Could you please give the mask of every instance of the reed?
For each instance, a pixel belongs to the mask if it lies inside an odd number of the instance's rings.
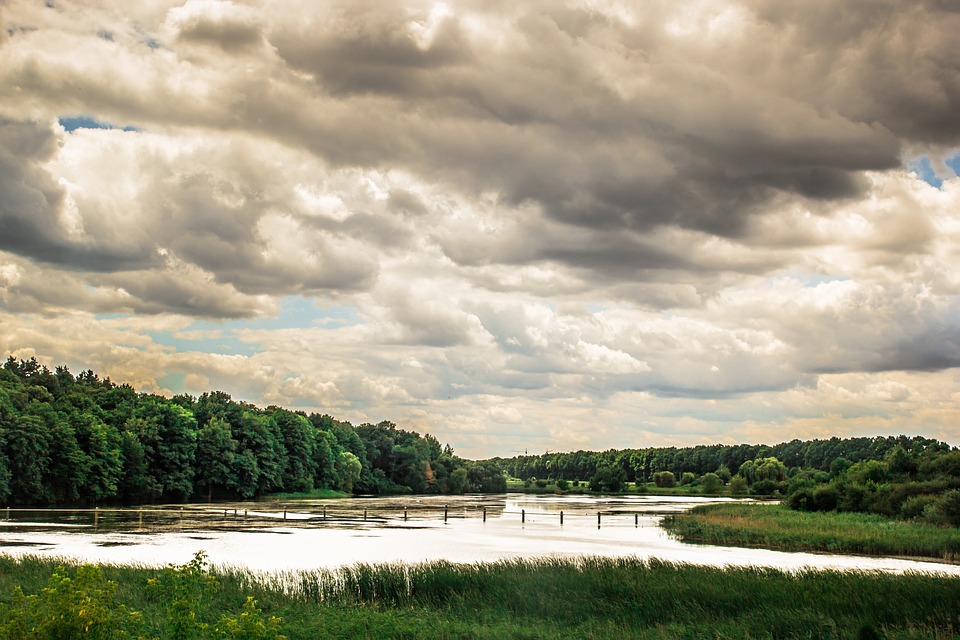
[[[255,598],[264,615],[283,618],[279,629],[289,638],[666,638],[689,637],[732,638],[857,638],[871,633],[890,638],[960,637],[960,579],[941,575],[891,575],[862,572],[811,571],[787,572],[764,568],[712,568],[626,558],[613,559],[586,557],[575,559],[544,558],[476,564],[433,563],[416,565],[360,565],[335,569],[263,574],[220,568],[209,569],[220,587],[197,611],[197,620],[215,621],[225,614],[236,615],[249,595]],[[169,610],[146,585],[163,571],[141,567],[104,567],[105,578],[118,582],[117,598],[143,614],[147,637],[171,638],[164,617]],[[57,563],[35,558],[0,559],[0,602],[7,602],[15,583],[30,593],[42,587]]]
[[[782,505],[725,503],[699,506],[688,512],[665,517],[661,525],[681,540],[728,546],[760,547],[786,550],[917,557],[954,562],[960,560],[960,529],[892,519],[872,514],[793,511]]]

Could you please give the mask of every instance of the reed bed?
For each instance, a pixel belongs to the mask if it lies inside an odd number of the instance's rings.
[[[872,514],[807,512],[794,511],[782,505],[724,503],[699,506],[686,513],[665,517],[661,525],[681,540],[729,546],[763,547],[784,550],[915,557],[954,562],[960,561],[960,529],[940,527],[923,523],[895,520]]]
[[[585,558],[573,559],[546,558],[475,564],[433,563],[414,565],[358,565],[336,569],[264,574],[217,568],[210,570],[221,587],[197,615],[214,621],[222,612],[237,611],[247,597],[252,595],[266,614],[283,618],[282,629],[287,638],[846,638],[875,637],[906,638],[960,638],[960,579],[941,575],[892,575],[864,572],[811,571],[785,572],[767,568],[712,568],[626,558]],[[143,586],[160,571],[141,567],[105,567],[105,575],[119,584],[118,595],[158,630],[163,630],[162,611]],[[29,557],[15,560],[0,558],[0,602],[6,601],[15,583],[30,593],[42,587],[56,563]]]

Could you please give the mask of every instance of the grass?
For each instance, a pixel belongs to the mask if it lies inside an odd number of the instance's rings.
[[[278,499],[327,499],[352,497],[352,494],[330,489],[315,489],[307,492],[291,492],[270,494],[268,497]]]
[[[699,506],[686,513],[669,516],[662,521],[662,526],[682,540],[729,546],[761,547],[786,550],[917,557],[955,562],[960,561],[960,529],[939,527],[926,524],[891,519],[871,514],[807,512],[794,511],[782,505],[725,503]]]
[[[960,579],[942,576],[892,575],[856,572],[812,571],[793,573],[757,568],[708,568],[633,559],[509,560],[486,564],[360,565],[339,569],[294,572],[265,576],[232,569],[214,571],[219,587],[196,612],[197,620],[216,621],[223,613],[236,616],[248,596],[253,596],[265,614],[282,617],[281,632],[289,638],[750,638],[960,638]],[[145,585],[162,572],[141,567],[104,567],[105,577],[118,583],[116,598],[141,613],[148,627],[146,637],[171,638],[163,621],[167,611]],[[31,594],[44,587],[56,563],[30,557],[20,559],[0,558],[0,601],[8,602],[15,583]]]

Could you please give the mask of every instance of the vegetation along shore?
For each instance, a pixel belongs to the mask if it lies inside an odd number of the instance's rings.
[[[710,568],[628,559],[606,559],[503,561],[480,565],[449,564],[358,566],[266,576],[234,570],[211,569],[200,555],[182,566],[153,569],[138,567],[58,567],[50,560],[0,558],[0,637],[25,639],[212,638],[273,639],[286,638],[724,638],[956,638],[960,629],[960,579],[937,576],[821,571],[788,572],[756,568]]]

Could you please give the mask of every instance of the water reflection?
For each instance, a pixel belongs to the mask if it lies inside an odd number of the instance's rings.
[[[522,557],[632,556],[708,565],[756,565],[783,568],[820,568],[939,572],[960,575],[960,566],[898,559],[794,553],[683,544],[671,538],[658,525],[661,516],[725,498],[545,496],[510,494],[494,496],[443,496],[269,501],[161,506],[129,510],[0,511],[0,545],[3,553],[66,557],[89,561],[158,565],[187,562],[196,551],[205,551],[213,563],[243,566],[259,571],[282,571],[363,563],[447,561],[473,562]]]

